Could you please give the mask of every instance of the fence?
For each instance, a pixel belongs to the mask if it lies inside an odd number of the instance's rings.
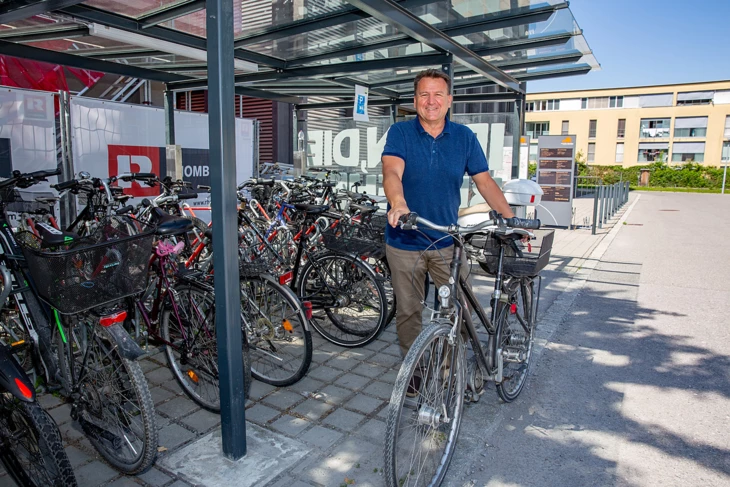
[[[600,228],[628,201],[629,195],[629,182],[618,182],[612,185],[595,185],[594,196],[592,230],[592,234],[596,235],[596,228]]]

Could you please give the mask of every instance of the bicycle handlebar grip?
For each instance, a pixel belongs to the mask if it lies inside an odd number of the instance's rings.
[[[73,187],[79,184],[79,182],[77,179],[73,179],[67,181],[58,183],[50,186],[52,187],[52,188],[57,190],[60,191]]]
[[[62,173],[62,169],[55,169],[53,170],[44,170],[32,172],[26,175],[28,177],[40,179],[59,175]]]
[[[210,192],[211,188],[211,186],[205,185],[198,185],[198,189],[206,192]]]
[[[132,173],[132,178],[136,180],[141,180],[154,179],[158,177],[153,173]]]
[[[129,213],[130,213],[136,208],[132,205],[127,205],[115,211],[116,215],[121,215]]]
[[[179,200],[192,199],[199,197],[197,192],[193,192],[191,193],[178,193],[177,197],[178,197]]]
[[[401,227],[405,230],[411,230],[415,227],[417,222],[418,214],[413,212],[400,216],[398,221],[401,223]]]
[[[505,220],[507,226],[513,228],[521,228],[530,230],[535,229],[540,229],[541,223],[540,219],[524,219],[513,217]]]

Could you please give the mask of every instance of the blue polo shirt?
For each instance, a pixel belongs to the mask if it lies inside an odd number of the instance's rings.
[[[382,156],[395,156],[405,160],[405,168],[402,179],[405,200],[410,210],[435,223],[445,225],[456,223],[461,199],[460,191],[465,173],[471,176],[489,170],[487,160],[475,134],[466,126],[451,122],[447,117],[442,133],[435,138],[425,131],[418,118],[408,121],[396,123],[390,127]],[[442,238],[444,234],[420,227],[418,231],[406,231],[386,225],[386,243],[396,248],[407,250],[423,250],[431,246],[432,242]],[[438,242],[434,247],[443,248],[452,244],[452,240],[447,238]],[[420,232],[426,233],[430,239],[423,236]]]

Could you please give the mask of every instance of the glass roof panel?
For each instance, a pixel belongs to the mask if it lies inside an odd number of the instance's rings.
[[[185,3],[178,0],[127,0],[123,1],[117,0],[86,0],[84,5],[93,7],[128,17],[137,18],[171,5],[178,3]]]

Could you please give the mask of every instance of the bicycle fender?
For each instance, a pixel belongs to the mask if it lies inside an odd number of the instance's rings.
[[[145,353],[138,344],[134,341],[123,327],[121,322],[108,326],[102,328],[107,331],[109,337],[115,342],[122,357],[133,361],[145,354]]]
[[[31,381],[14,358],[7,348],[0,348],[0,390],[4,390],[9,392],[18,399],[25,402],[34,402],[36,397],[35,389]]]

